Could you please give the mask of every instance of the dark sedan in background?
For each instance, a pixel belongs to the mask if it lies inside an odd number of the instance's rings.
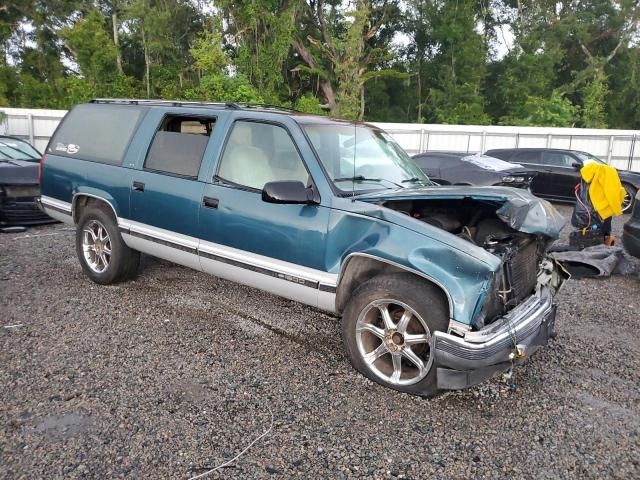
[[[631,217],[623,227],[623,233],[622,238],[623,244],[628,253],[636,257],[640,258],[640,191],[636,196],[635,203]]]
[[[5,136],[0,136],[0,228],[10,226],[26,226],[54,222],[51,218],[42,212],[37,205],[36,199],[40,194],[38,172],[41,154],[27,142],[17,138]]]
[[[413,156],[413,160],[426,175],[434,182],[443,185],[506,186],[528,189],[534,174],[520,165],[510,163],[490,156],[478,154],[470,154],[466,152],[426,152]]]
[[[537,196],[551,200],[575,202],[575,187],[580,181],[580,170],[584,164],[591,162],[606,164],[604,161],[586,152],[572,150],[533,148],[501,149],[489,150],[484,154],[502,159],[506,161],[520,164],[529,170],[538,172],[531,185],[531,191]],[[627,193],[623,206],[623,212],[630,213],[634,203],[636,194],[640,189],[640,173],[623,170],[618,170],[621,182]]]

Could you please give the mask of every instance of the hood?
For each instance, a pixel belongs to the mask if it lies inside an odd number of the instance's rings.
[[[618,172],[620,179],[632,184],[634,187],[639,188],[640,186],[640,172],[637,172],[629,170],[618,170]]]
[[[16,160],[0,160],[0,185],[31,185],[38,184],[38,171],[39,165],[37,161]]]
[[[479,201],[495,204],[497,208],[496,213],[499,218],[515,230],[530,234],[543,235],[552,239],[559,239],[560,232],[567,222],[565,218],[548,202],[537,197],[526,190],[508,187],[440,186],[429,187],[398,189],[358,195],[357,200],[367,202],[383,202],[391,200],[430,200],[463,199],[468,198]]]

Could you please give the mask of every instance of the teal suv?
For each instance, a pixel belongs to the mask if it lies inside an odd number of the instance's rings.
[[[474,385],[524,360],[553,336],[555,313],[553,295],[563,281],[545,252],[565,223],[550,204],[522,190],[504,187],[442,187],[433,184],[389,135],[374,126],[297,113],[268,106],[141,100],[96,100],[76,106],[67,114],[48,145],[41,164],[41,206],[48,215],[76,227],[77,254],[85,274],[99,285],[128,280],[137,273],[141,252],[297,301],[341,316],[341,334],[352,365],[371,380],[400,391],[422,395]]]

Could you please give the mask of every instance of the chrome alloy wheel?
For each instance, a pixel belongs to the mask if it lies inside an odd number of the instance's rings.
[[[622,212],[625,213],[629,213],[629,211],[633,203],[634,198],[632,194],[626,186],[625,188],[625,196],[623,200],[622,207]]]
[[[96,220],[90,220],[84,228],[82,236],[82,248],[85,260],[90,269],[97,273],[103,273],[109,266],[111,258],[112,246],[110,237],[104,225]]]
[[[382,299],[370,303],[361,311],[356,324],[356,343],[362,359],[369,369],[379,378],[391,384],[400,386],[416,384],[428,374],[432,364],[432,358],[430,350],[431,333],[426,323],[410,306],[398,301]]]

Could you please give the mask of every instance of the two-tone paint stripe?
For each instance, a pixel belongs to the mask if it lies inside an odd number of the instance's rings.
[[[321,292],[336,293],[337,287],[337,275],[302,267],[297,265],[208,242],[154,227],[141,223],[118,217],[118,226],[121,233],[211,260],[307,287],[317,289]],[[72,218],[72,204],[49,197],[42,196],[40,200],[45,208]]]
[[[41,196],[39,200],[41,204],[44,208],[52,210],[56,212],[70,216],[72,215],[72,207],[70,203],[57,200],[53,198],[45,196]]]
[[[320,272],[315,275],[310,271],[300,272],[301,268],[289,263],[270,258],[266,259],[256,254],[252,254],[209,242],[204,242],[184,236],[175,235],[167,231],[157,232],[154,227],[123,219],[119,219],[119,230],[123,233],[211,260],[247,270],[251,272],[261,274],[307,287],[330,293],[336,293],[336,284],[331,277],[337,277],[337,275]],[[234,250],[232,254],[228,251]]]

